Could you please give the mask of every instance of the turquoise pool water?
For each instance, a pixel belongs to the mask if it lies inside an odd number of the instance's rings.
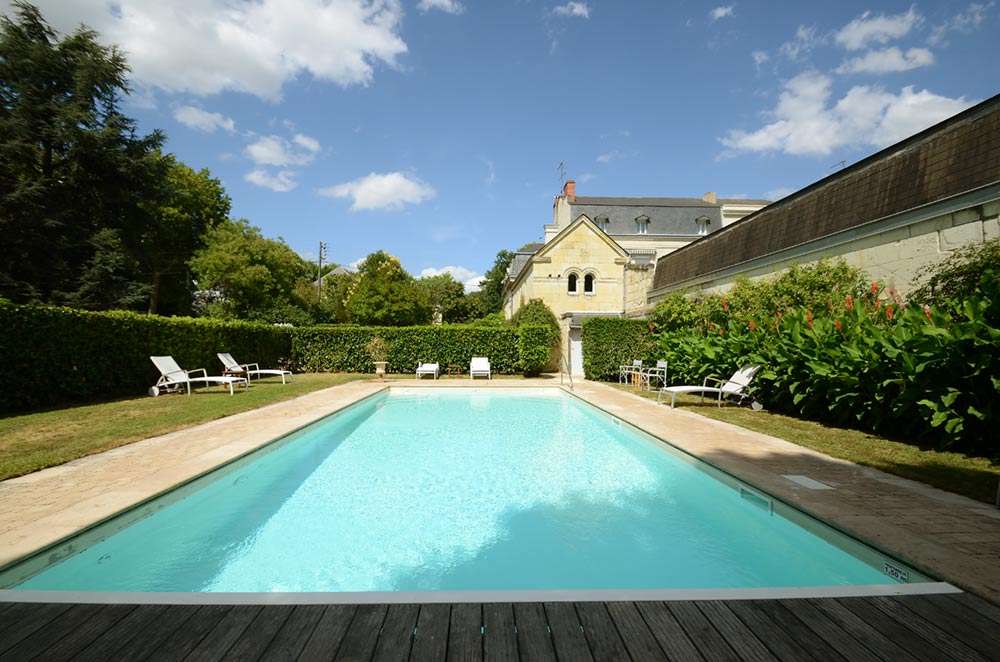
[[[835,544],[791,522],[762,497],[710,477],[698,467],[568,395],[538,388],[529,394],[505,390],[393,389],[297,434],[293,440],[23,582],[15,588],[98,591],[291,592],[336,591],[774,587],[891,583],[878,556],[864,560],[844,550],[860,546],[845,539]]]

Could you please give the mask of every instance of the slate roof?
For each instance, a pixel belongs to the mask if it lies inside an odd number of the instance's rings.
[[[611,198],[578,196],[571,204],[571,221],[575,221],[583,213],[596,222],[599,217],[608,217],[607,234],[615,236],[630,235],[639,236],[665,236],[698,237],[698,227],[695,219],[705,215],[711,220],[708,227],[709,233],[722,227],[721,204],[713,204],[698,198]],[[646,235],[637,235],[636,218],[642,216],[649,218]]]

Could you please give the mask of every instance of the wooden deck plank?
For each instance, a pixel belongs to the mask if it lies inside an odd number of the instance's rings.
[[[97,640],[116,624],[136,609],[136,605],[120,605],[113,604],[106,605],[93,616],[71,632],[66,633],[56,644],[45,650],[43,657],[46,662],[64,662],[72,658],[85,648]]]
[[[484,627],[487,622],[485,611],[487,606],[471,603],[451,605],[447,652],[447,662],[461,662],[465,660],[472,662],[481,662],[484,658],[484,647],[486,640],[494,635],[498,640],[498,644],[503,645],[500,641],[504,635],[498,631],[495,635],[489,626]],[[513,640],[513,624],[511,612],[508,636]],[[516,644],[514,650],[516,655]]]
[[[446,660],[449,635],[450,606],[446,604],[426,604],[421,605],[410,653],[410,662],[439,662]],[[479,635],[480,644],[479,651],[481,659],[481,635]]]
[[[933,595],[920,596],[929,603],[938,608],[966,621],[969,625],[980,630],[1000,648],[1000,625],[977,610],[971,607],[969,602],[965,600],[953,600],[950,595],[939,594]]]
[[[0,636],[8,628],[18,623],[27,617],[31,613],[43,607],[46,603],[3,603],[6,608],[4,612],[0,612]]]
[[[834,599],[809,599],[809,603],[814,607],[827,614],[832,622],[836,623],[840,628],[881,658],[893,662],[917,662],[917,659],[904,648],[899,646],[877,629],[853,612],[844,604]]]
[[[104,662],[115,659],[128,659],[118,653],[133,639],[151,628],[167,609],[167,605],[140,605],[101,636],[81,651],[77,656],[73,658],[74,662]]]
[[[201,642],[234,607],[227,605],[203,605],[179,627],[173,631],[151,655],[147,658],[148,662],[179,662],[198,646]]]
[[[22,661],[30,660],[40,656],[61,639],[71,633],[104,608],[104,605],[65,605],[66,609],[59,609],[56,618],[47,619],[14,645],[2,651],[3,659]]]
[[[665,603],[659,602],[636,602],[636,606],[666,656],[668,660],[682,662],[690,661],[695,662],[703,662],[704,658]]]
[[[595,660],[603,660],[627,662],[631,659],[620,634],[608,610],[606,603],[598,602],[583,602],[574,604],[588,644]],[[640,618],[636,612],[635,617]],[[660,654],[662,660],[662,650]]]
[[[357,605],[328,605],[324,610],[320,619],[299,656],[298,662],[328,662],[336,655],[357,610]]]
[[[815,662],[819,659],[811,654],[795,640],[793,636],[775,622],[762,610],[758,608],[753,601],[744,601],[734,600],[726,603],[727,608],[737,617],[766,645],[773,655],[784,662]],[[824,660],[830,659],[824,656]]]
[[[968,592],[959,594],[947,594],[948,598],[952,600],[960,603],[978,612],[982,615],[991,620],[1000,626],[1000,607]]]
[[[18,609],[16,621],[13,617],[10,622],[17,627],[7,627],[0,632],[0,655],[38,630],[43,628],[57,619],[64,613],[70,609],[71,605],[67,604],[40,604],[36,605],[29,605],[24,609]]]
[[[314,605],[301,605],[295,606],[285,623],[276,634],[265,651],[261,659],[271,662],[294,662],[298,658],[323,615],[326,606],[318,604]]]
[[[542,604],[553,648],[559,660],[571,660],[585,662],[593,659],[587,639],[584,633],[582,625],[573,604],[566,602],[550,602]]]
[[[878,634],[902,648],[919,661],[924,662],[951,661],[957,659],[945,648],[940,648],[923,635],[926,630],[937,628],[932,625],[916,630],[890,616],[876,607],[869,598],[842,598],[835,601],[849,611]]]
[[[231,638],[235,636],[235,640],[223,657],[205,658],[205,662],[220,659],[235,662],[252,662],[261,658],[277,634],[287,621],[295,608],[290,605],[275,605],[259,611],[255,614],[248,614],[247,620],[220,632],[215,638]],[[227,623],[227,617],[215,631],[220,631]],[[202,662],[196,657],[193,661],[190,656],[185,662]]]
[[[706,601],[695,603],[698,608],[741,659],[750,662],[777,662],[777,658],[769,650],[741,620],[721,601]]]
[[[825,613],[814,606],[807,599],[779,600],[779,602],[784,606],[830,646],[852,662],[881,662],[881,658],[870,652],[866,646],[858,641],[851,635],[846,632]]]
[[[413,604],[394,604],[389,607],[376,647],[373,658],[373,662],[406,662],[409,658],[415,629],[419,614],[419,605]]]
[[[211,660],[218,660],[225,656],[262,610],[261,606],[251,606],[235,606],[227,612],[196,646],[190,652],[184,662],[199,662]]]
[[[922,638],[929,641],[938,649],[947,651],[952,658],[965,662],[987,662],[987,658],[933,623],[926,620],[917,614],[907,609],[900,603],[886,596],[875,596],[865,600],[866,604],[889,616],[892,621],[920,634]]]
[[[707,662],[736,662],[740,659],[738,655],[721,634],[704,615],[693,602],[666,602],[668,608]]]
[[[990,660],[996,660],[1000,658],[996,644],[977,627],[964,620],[961,615],[956,615],[953,610],[942,609],[939,605],[924,599],[925,596],[897,596],[892,599],[936,626],[945,630]]]
[[[539,661],[556,662],[556,657],[545,616],[543,605],[539,603],[514,603],[514,622],[520,659],[524,662],[532,662]]]
[[[127,660],[137,662],[146,659],[161,647],[163,643],[171,638],[175,632],[197,614],[200,608],[192,605],[175,605],[166,607],[154,620],[135,636],[129,639],[115,654],[115,658],[104,658],[109,659]]]
[[[666,659],[666,655],[640,613],[634,602],[610,602],[606,604],[608,613],[621,637],[630,658],[635,662],[657,661]]]
[[[484,658],[485,662],[498,662],[518,659],[519,649],[519,643],[516,630],[513,605],[508,603],[482,604],[483,633],[482,644]]]
[[[777,600],[756,600],[749,603],[753,608],[761,612],[800,647],[807,651],[808,655],[816,660],[831,661],[847,661],[847,659],[817,636],[815,632]]]
[[[388,605],[382,604],[365,604],[359,605],[350,624],[334,660],[349,662],[367,662],[371,659],[378,641],[379,634],[388,609]]]

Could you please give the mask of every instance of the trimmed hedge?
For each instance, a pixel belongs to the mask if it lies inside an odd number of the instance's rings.
[[[590,318],[583,322],[581,336],[583,348],[583,364],[586,379],[611,381],[618,380],[619,366],[632,363],[636,359],[648,360],[654,352],[654,346],[651,330],[651,324],[645,320],[614,318]]]
[[[54,307],[28,306],[0,303],[0,410],[7,411],[35,409],[67,403],[139,395],[156,382],[159,374],[149,359],[149,355],[172,355],[185,370],[204,367],[212,374],[220,374],[223,368],[215,353],[228,350],[240,361],[277,365],[291,354],[288,329],[266,325],[190,318],[169,318],[126,312],[94,312]]]
[[[536,369],[539,358],[543,353],[542,366],[548,357],[549,336],[546,327],[528,326],[519,328],[446,325],[441,326],[391,327],[321,326],[293,329],[292,334],[292,358],[294,369],[299,371],[360,372],[374,372],[373,361],[364,347],[375,336],[382,337],[389,346],[387,372],[404,373],[414,372],[419,362],[438,362],[443,369],[450,364],[460,365],[467,372],[472,356],[489,357],[492,372],[509,374]]]

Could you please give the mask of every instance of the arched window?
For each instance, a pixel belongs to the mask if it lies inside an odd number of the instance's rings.
[[[567,290],[569,294],[577,294],[578,290],[577,289],[578,276],[574,273],[568,276],[568,290]]]
[[[594,294],[595,278],[593,274],[587,273],[584,278],[584,294]]]

